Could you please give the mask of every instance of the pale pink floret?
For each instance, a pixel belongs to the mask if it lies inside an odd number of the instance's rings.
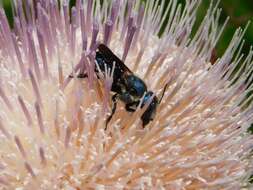
[[[75,7],[70,8],[67,0],[61,0],[59,6],[57,0],[20,1],[13,1],[14,27],[10,28],[3,7],[0,11],[0,169],[0,189],[133,189],[238,189],[251,186],[246,182],[252,171],[251,151],[253,146],[253,137],[248,134],[247,130],[253,121],[252,95],[248,95],[252,90],[253,71],[252,60],[253,52],[251,48],[247,56],[240,55],[243,44],[242,40],[245,30],[238,29],[224,55],[211,64],[212,51],[215,47],[227,21],[220,28],[219,21],[221,11],[216,4],[211,4],[203,21],[194,37],[190,38],[200,0],[186,1],[185,9],[174,0],[170,0],[168,5],[163,1],[148,0],[145,4],[140,0],[121,0],[105,1],[101,5],[99,0],[76,1]],[[168,83],[168,88],[161,103],[158,107],[154,120],[143,129],[140,117],[145,110],[139,107],[133,114],[124,110],[124,103],[119,101],[116,112],[105,131],[105,122],[111,110],[111,89],[115,64],[112,70],[106,68],[105,72],[94,73],[96,49],[99,43],[104,43],[138,76],[144,80],[150,90],[160,97],[164,86]],[[78,72],[86,72],[89,78],[83,79],[77,78]],[[163,33],[158,37],[165,22],[167,23]]]

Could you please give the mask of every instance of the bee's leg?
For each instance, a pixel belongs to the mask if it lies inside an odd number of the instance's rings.
[[[125,109],[129,112],[135,112],[136,110],[137,109],[132,107],[135,106],[135,107],[138,106],[132,103],[130,103],[125,105]]]
[[[77,76],[77,78],[87,78],[89,76],[85,73],[79,73]],[[71,74],[70,76],[69,74],[69,78],[73,78],[75,77]]]
[[[110,121],[112,118],[112,117],[114,114],[116,110],[117,104],[117,100],[118,94],[114,94],[112,97],[113,106],[112,107],[112,111],[109,117],[107,118],[106,123],[105,130],[107,130],[107,126]]]
[[[77,76],[77,78],[87,78],[89,76],[85,73],[79,73]]]

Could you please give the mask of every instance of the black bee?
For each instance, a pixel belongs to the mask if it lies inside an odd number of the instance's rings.
[[[105,68],[112,70],[115,63],[114,69],[112,86],[111,91],[115,93],[112,98],[113,105],[111,115],[107,118],[106,123],[106,129],[109,122],[114,114],[116,110],[117,104],[118,99],[125,103],[125,109],[129,112],[135,112],[141,101],[141,108],[143,108],[147,102],[149,105],[141,117],[143,127],[145,127],[149,122],[153,120],[155,115],[157,106],[161,101],[167,86],[165,85],[162,95],[159,101],[152,91],[148,91],[146,85],[142,79],[133,74],[133,72],[104,44],[99,44],[97,50],[95,59],[97,63],[95,71],[99,79],[99,69],[103,73],[105,73]],[[83,78],[87,77],[87,74],[80,73],[77,77],[79,78]]]

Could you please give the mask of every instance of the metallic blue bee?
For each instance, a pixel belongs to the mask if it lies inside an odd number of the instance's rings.
[[[107,125],[110,121],[116,110],[117,104],[118,99],[125,103],[125,109],[129,112],[135,112],[139,104],[142,103],[141,108],[145,107],[145,104],[149,103],[149,105],[141,117],[143,127],[145,127],[149,122],[153,120],[156,112],[157,105],[160,104],[167,86],[165,85],[162,95],[159,101],[152,91],[148,91],[146,85],[142,79],[133,74],[133,72],[104,44],[100,44],[97,49],[95,57],[97,64],[95,71],[99,79],[99,69],[103,73],[105,73],[105,68],[112,70],[115,62],[111,91],[115,93],[112,97],[112,101],[113,103],[111,115],[107,118],[105,130],[107,129]],[[80,73],[77,77],[79,78],[83,78],[87,77],[87,74]]]

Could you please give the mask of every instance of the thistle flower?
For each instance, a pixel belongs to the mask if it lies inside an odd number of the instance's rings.
[[[252,137],[246,132],[253,120],[253,112],[250,93],[252,89],[252,48],[247,56],[241,55],[243,30],[238,29],[223,56],[212,65],[209,60],[226,23],[220,28],[218,22],[221,11],[216,4],[211,4],[203,21],[194,37],[190,40],[199,0],[186,1],[185,7],[178,5],[176,0],[170,0],[168,6],[163,0],[161,4],[157,1],[125,1],[121,0],[105,1],[101,4],[99,0],[76,1],[75,7],[70,7],[68,1],[59,2],[55,0],[21,1],[13,1],[14,27],[9,26],[4,10],[0,9],[0,108],[0,170],[0,189],[168,189],[239,189],[245,185],[247,179],[252,172],[252,162],[249,155],[253,145]],[[99,80],[94,72],[96,46],[100,43],[104,43],[138,76],[144,80],[150,90],[160,97],[165,84],[169,84],[163,99],[158,106],[154,120],[143,129],[140,117],[145,110],[138,108],[133,114],[126,111],[123,103],[119,101],[116,112],[105,131],[105,121],[111,111],[111,90],[113,71],[108,70]],[[79,79],[75,77],[80,70],[88,74],[88,79]],[[164,31],[158,38],[161,29],[166,23]],[[70,78],[71,73],[75,78]]]

